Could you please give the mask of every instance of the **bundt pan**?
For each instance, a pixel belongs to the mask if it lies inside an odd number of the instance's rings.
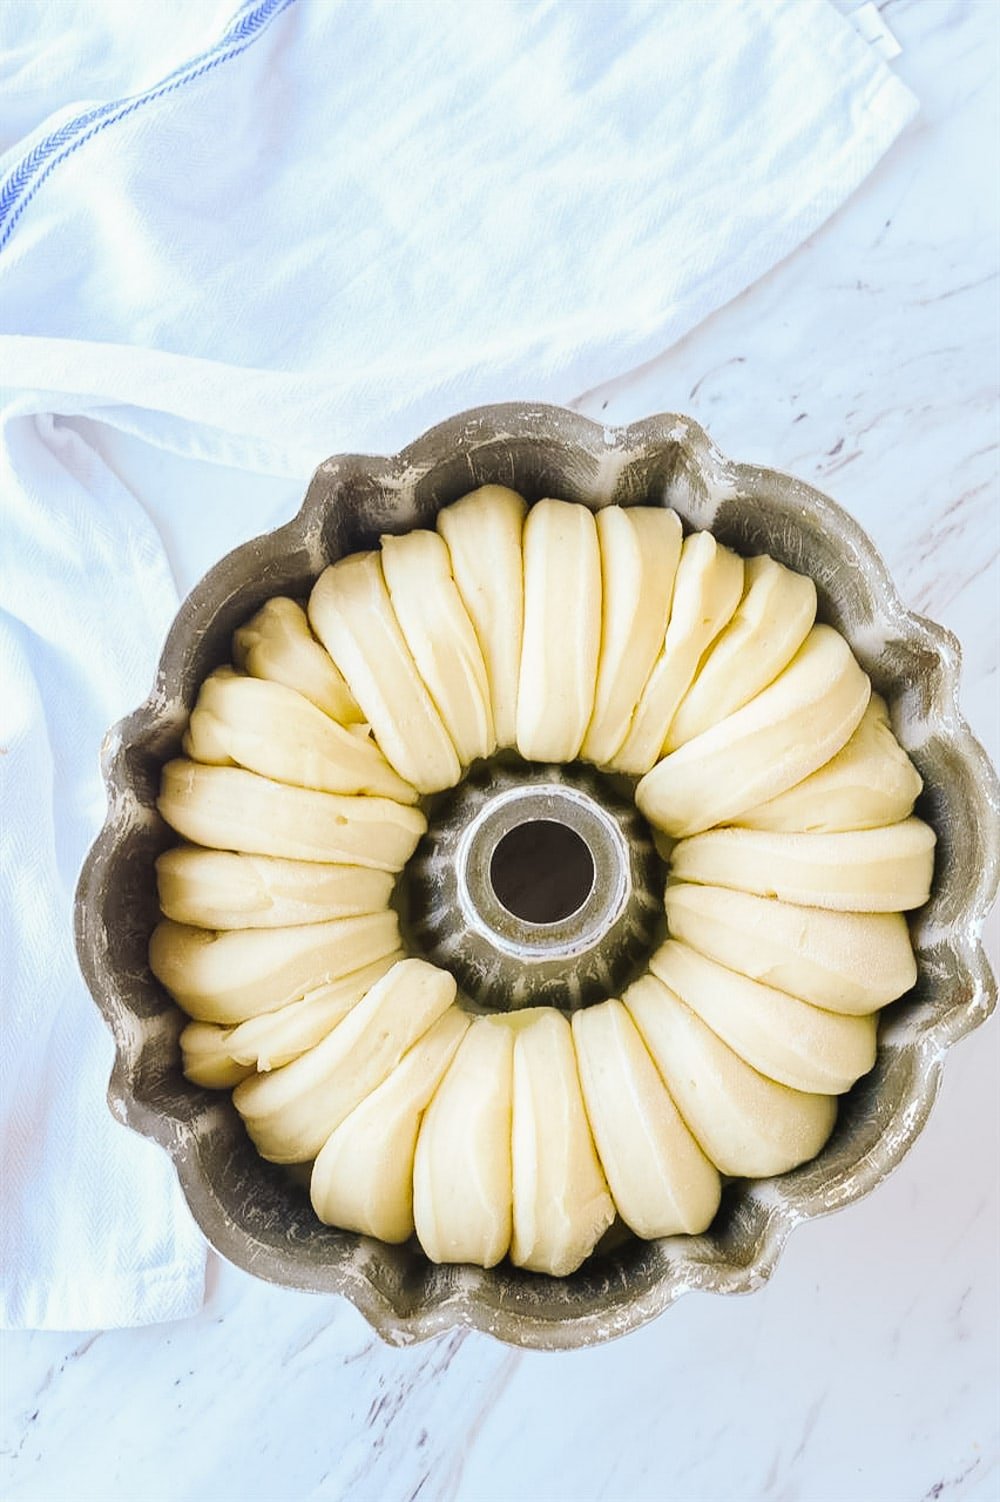
[[[959,646],[949,632],[904,609],[882,561],[861,528],[826,496],[786,474],[725,460],[696,422],[668,414],[611,430],[560,408],[512,403],[463,413],[434,428],[395,457],[341,456],[318,467],[299,514],[285,526],[238,548],[213,568],[184,603],[168,636],[150,698],[108,733],[101,758],[109,797],[108,817],[81,873],[76,906],[77,945],[84,976],[115,1038],[117,1055],[109,1089],[110,1108],[120,1121],[161,1144],[173,1159],[189,1205],[210,1244],[233,1263],[270,1282],[349,1297],[386,1341],[404,1345],[459,1325],[476,1328],[514,1345],[553,1349],[591,1345],[637,1329],[690,1289],[743,1294],[764,1284],[795,1224],[857,1201],[897,1165],[922,1128],[937,1092],[945,1049],[988,1017],[997,993],[980,941],[981,921],[995,896],[1000,870],[1000,787],[984,752],[970,733],[958,709]],[[488,481],[513,486],[532,500],[552,494],[597,508],[609,502],[665,504],[745,555],[765,552],[816,580],[822,618],[842,631],[891,709],[893,728],[926,782],[917,810],[938,835],[932,900],[912,920],[920,975],[913,991],[881,1014],[877,1065],[842,1101],[835,1132],[818,1158],[778,1179],[729,1182],[718,1215],[706,1234],[651,1242],[611,1234],[576,1274],[558,1280],[503,1264],[492,1270],[430,1264],[415,1244],[389,1246],[320,1224],[300,1180],[258,1158],[228,1097],[190,1084],[181,1074],[178,1035],[184,1019],[148,970],[147,943],[157,915],[153,860],[174,838],[154,810],[160,766],[176,753],[199,683],[228,657],[232,631],[275,593],[304,596],[324,565],[349,552],[372,547],[381,533],[432,525],[438,509]]]

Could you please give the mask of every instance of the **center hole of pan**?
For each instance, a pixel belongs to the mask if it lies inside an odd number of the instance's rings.
[[[513,828],[500,839],[493,852],[490,867],[490,880],[497,898],[510,913],[524,921],[541,925],[558,923],[576,913],[586,902],[594,887],[595,869],[593,857],[585,840],[570,827],[556,820],[538,819],[528,821]]]

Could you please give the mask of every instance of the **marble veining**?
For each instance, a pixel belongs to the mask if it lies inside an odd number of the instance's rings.
[[[349,1499],[353,1502],[632,1501],[673,1498],[686,1502],[994,1502],[1000,1488],[997,1394],[997,1019],[950,1053],[940,1100],[912,1153],[876,1194],[839,1215],[797,1229],[772,1283],[746,1300],[687,1297],[661,1320],[610,1346],[559,1355],[508,1351],[482,1336],[455,1334],[406,1351],[384,1348],[349,1304],[270,1288],[228,1267],[212,1266],[206,1308],[195,1320],[135,1331],[7,1336],[2,1353],[1,1488],[11,1502]],[[812,479],[856,515],[881,550],[907,605],[947,625],[963,642],[963,707],[975,732],[997,758],[996,194],[984,185],[982,142],[995,139],[996,10],[990,0],[888,0],[880,8],[905,49],[894,65],[922,99],[921,117],[837,219],[769,276],[655,363],[569,404],[612,425],[660,410],[688,410],[726,451]],[[276,517],[290,512],[295,495],[275,495]]]

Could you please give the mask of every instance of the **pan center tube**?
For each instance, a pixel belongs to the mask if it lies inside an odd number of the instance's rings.
[[[616,994],[633,978],[663,934],[663,868],[645,821],[634,806],[628,782],[579,765],[546,766],[486,763],[429,810],[429,826],[401,882],[400,905],[404,928],[414,948],[455,975],[464,1004],[472,1011],[505,1011],[546,1003],[570,1011]]]

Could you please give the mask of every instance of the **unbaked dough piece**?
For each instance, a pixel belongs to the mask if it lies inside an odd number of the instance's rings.
[[[393,610],[378,552],[353,554],[328,567],[318,579],[309,599],[309,622],[345,678],[385,756],[401,777],[425,795],[454,785],[462,777],[459,757],[429,692],[418,671]]]
[[[510,1246],[512,1211],[511,1133],[513,1034],[501,1018],[485,1016],[473,1019],[423,1117],[416,1144],[413,1175],[413,1212],[417,1236],[426,1255],[436,1263],[470,1263],[489,1268],[504,1258]]]
[[[683,534],[680,519],[674,511],[656,506],[606,507],[595,515],[601,558],[602,636],[593,713],[580,754],[584,758],[600,765],[609,763],[627,735],[634,711],[662,646],[669,617]]]
[[[566,1276],[582,1264],[614,1219],[615,1209],[595,1148],[584,1104],[570,1024],[562,1014],[550,1007],[519,1014],[514,1041],[512,1153],[513,1165],[513,1229],[510,1253],[513,1264],[555,1276]]]
[[[476,633],[487,671],[497,744],[503,749],[515,745],[518,679],[520,667],[524,604],[522,538],[526,504],[521,495],[501,485],[485,485],[438,512],[436,527],[447,543],[454,579]]]
[[[760,1073],[777,1082],[808,1094],[842,1094],[874,1065],[876,1049],[876,1018],[872,1016],[848,1016],[823,1010],[724,967],[676,941],[669,940],[652,955],[649,969],[736,1053]]]
[[[395,882],[393,873],[360,866],[289,860],[181,845],[162,853],[156,862],[159,899],[163,915],[177,922],[210,929],[265,928],[293,926],[385,910]]]
[[[803,781],[768,801],[742,812],[735,821],[742,827],[779,832],[829,833],[872,828],[898,823],[909,816],[924,784],[918,772],[893,734],[885,700],[873,693],[861,722],[849,740],[837,754]]]
[[[229,1047],[233,1029],[210,1023],[191,1021],[182,1031],[179,1039],[182,1057],[182,1068],[185,1075],[192,1083],[214,1089],[231,1089],[254,1071],[234,1058]]]
[[[289,1163],[313,1160],[336,1127],[382,1083],[409,1050],[455,1002],[456,986],[450,974],[422,960],[408,957],[394,965],[319,1045],[283,1068],[247,1080],[234,1091],[233,1100],[260,1154],[271,1161]]]
[[[663,759],[642,779],[636,790],[636,805],[653,824],[675,837],[684,837],[736,817],[745,809],[796,784],[835,754],[855,731],[867,705],[871,686],[843,637],[829,626],[815,626],[788,668],[748,704]]]
[[[617,770],[636,775],[647,773],[662,755],[670,726],[680,702],[693,682],[704,654],[732,617],[743,595],[744,561],[732,551],[716,543],[712,534],[702,531],[688,536],[683,543],[674,588],[670,617],[663,646],[639,700],[627,736],[610,763]]]
[[[243,626],[234,633],[232,646],[233,660],[237,668],[255,678],[277,682],[296,690],[337,722],[345,725],[362,721],[364,717],[338,669],[312,634],[305,611],[292,599],[278,596],[271,599]]]
[[[381,798],[333,794],[288,786],[237,767],[204,766],[190,760],[174,759],[163,767],[157,808],[168,824],[187,839],[205,847],[297,860],[354,865],[394,872],[402,870],[427,826],[421,810]]]
[[[212,931],[162,920],[153,931],[149,948],[150,968],[181,1007],[196,1020],[235,1024],[263,1012],[273,1011],[319,986],[348,975],[399,947],[398,917],[392,910],[379,913],[283,929]]]
[[[697,1234],[706,1229],[717,1211],[722,1190],[719,1175],[685,1124],[625,1006],[615,998],[576,1012],[572,1027],[584,1100],[598,1154],[619,1215],[636,1234],[648,1239],[681,1233]]]
[[[477,636],[454,580],[447,545],[436,532],[418,529],[399,536],[385,535],[381,540],[382,568],[394,612],[411,655],[463,765],[492,754],[496,743],[487,670]]]
[[[593,514],[586,506],[547,498],[536,503],[528,513],[523,536],[524,564],[524,622],[517,702],[517,749],[526,760],[567,763],[578,756],[594,707],[601,634],[601,569],[597,530]]]
[[[856,912],[900,912],[920,907],[928,900],[933,872],[935,833],[923,820],[911,818],[883,828],[827,834],[776,833],[738,828],[713,829],[675,844],[671,856],[671,874],[675,879],[729,887],[808,906]]]
[[[829,1010],[862,1015],[874,1011],[903,995],[915,983],[917,971],[907,924],[901,913],[840,912],[793,904],[717,886],[679,882],[668,884],[665,899],[669,933],[720,964]]]
[[[639,1030],[680,1113],[703,1150],[721,1173],[732,1176],[766,1177],[782,1173],[816,1156],[830,1135],[836,1118],[836,1099],[832,1096],[801,1092],[771,1080],[751,1067],[654,975],[649,974],[632,984],[622,1000]]]
[[[250,1065],[263,1072],[279,1068],[299,1057],[322,1041],[364,997],[375,983],[405,955],[400,947],[341,978],[321,985],[277,1009],[248,1019],[233,1029],[228,1046],[231,1054],[239,1062]]]
[[[817,606],[816,588],[812,579],[785,567],[766,554],[745,560],[744,595],[735,613],[701,663],[696,678],[681,703],[672,722],[664,748],[669,753],[747,704],[782,672],[794,658],[813,625]]]
[[[372,739],[367,726],[339,724],[294,689],[275,682],[218,671],[204,681],[192,712],[183,744],[184,753],[200,763],[236,764],[282,783],[334,793],[375,795],[410,804],[417,800],[416,790],[396,774]]]
[[[410,1048],[386,1079],[337,1126],[322,1148],[313,1167],[310,1189],[312,1204],[321,1221],[392,1243],[402,1243],[414,1234],[413,1197],[413,1170],[420,1121],[469,1025],[469,1019],[454,1005]]]

